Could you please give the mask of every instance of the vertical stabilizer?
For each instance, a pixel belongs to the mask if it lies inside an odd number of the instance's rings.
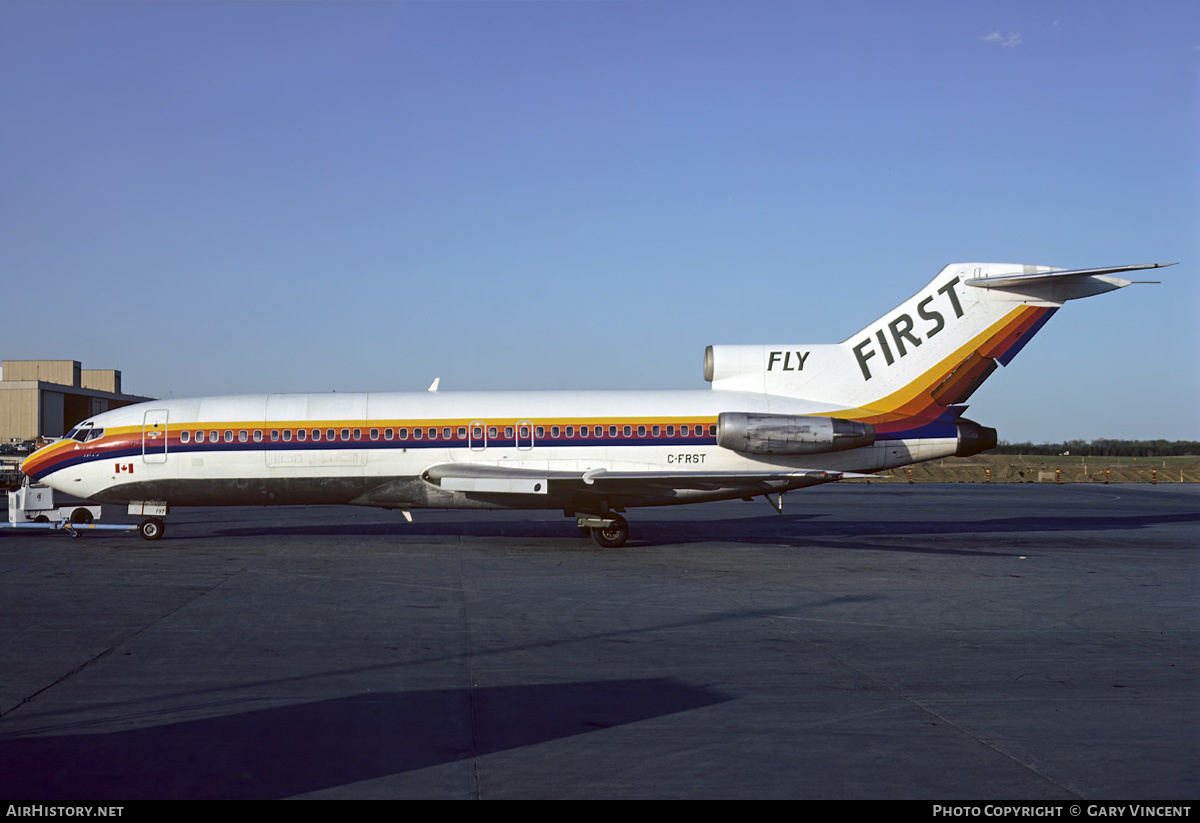
[[[1007,364],[1065,301],[1121,288],[1132,283],[1112,274],[1158,267],[1162,264],[1068,271],[1051,267],[1017,264],[958,263],[945,267],[929,284],[899,306],[839,344],[806,345],[710,346],[705,355],[705,375],[714,390],[754,391],[826,402],[833,406],[895,418],[917,416],[936,418],[948,407],[963,403],[998,366]]]

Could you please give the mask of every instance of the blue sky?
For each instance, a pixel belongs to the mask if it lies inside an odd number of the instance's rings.
[[[1200,186],[1200,6],[1193,2],[364,2],[0,2],[0,263],[7,299],[0,357],[80,359],[85,368],[121,368],[126,391],[162,397],[266,391],[422,390],[438,375],[443,389],[702,388],[701,357],[707,343],[836,343],[910,296],[948,262],[997,261],[1079,267],[1181,261],[1158,276],[1164,281],[1068,304],[1023,352],[975,395],[969,415],[1013,441],[1108,437],[1200,439],[1200,364],[1197,191]]]

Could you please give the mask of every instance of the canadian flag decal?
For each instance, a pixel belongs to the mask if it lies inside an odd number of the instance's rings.
[[[119,473],[123,472],[128,473],[133,473],[133,463],[128,463],[124,464],[117,463],[115,466],[115,472],[119,474]]]

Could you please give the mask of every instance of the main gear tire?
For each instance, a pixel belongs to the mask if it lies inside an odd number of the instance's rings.
[[[613,523],[603,527],[592,527],[591,532],[592,539],[600,546],[604,548],[617,548],[625,544],[629,533],[629,527],[624,518],[614,515]]]

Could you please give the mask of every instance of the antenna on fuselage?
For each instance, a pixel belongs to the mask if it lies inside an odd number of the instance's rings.
[[[427,391],[432,392],[437,392],[438,388],[440,377],[433,380]]]

